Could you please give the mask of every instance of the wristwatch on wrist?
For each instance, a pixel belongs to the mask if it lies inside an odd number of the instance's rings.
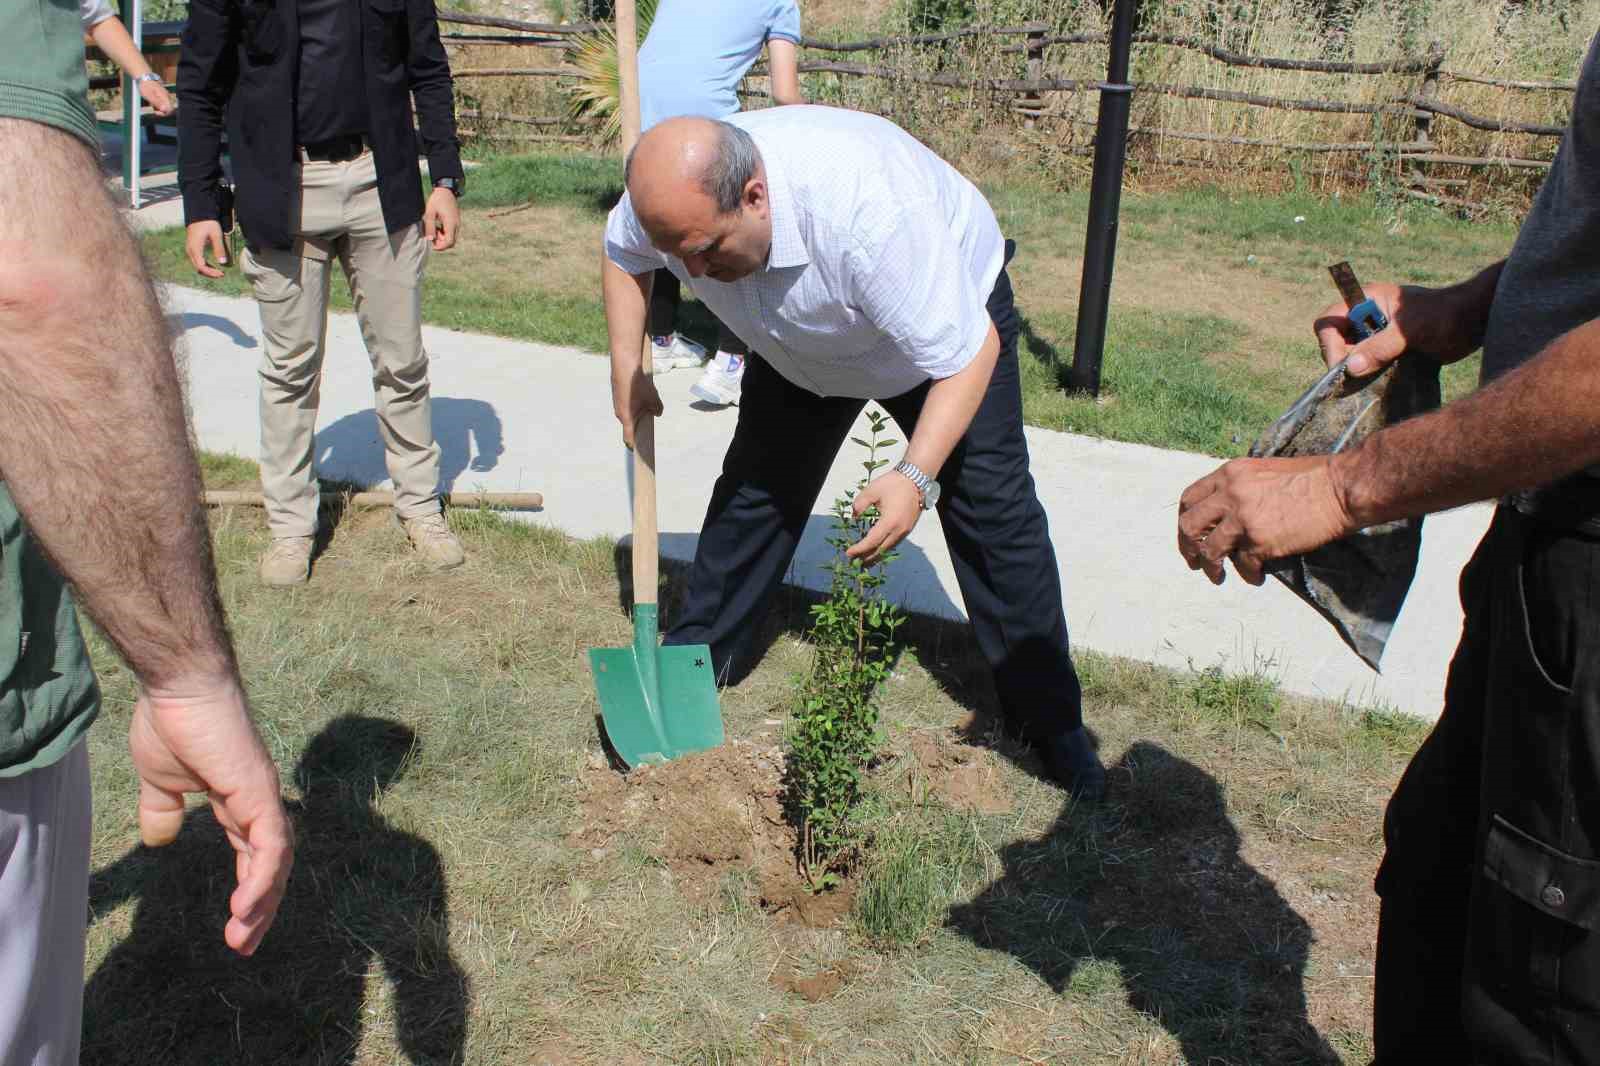
[[[451,191],[458,200],[463,197],[465,185],[464,178],[446,177],[441,177],[433,180],[433,188],[443,188]]]
[[[162,79],[160,75],[153,71],[149,71],[132,79],[135,84],[150,81],[161,83]]]
[[[893,470],[903,475],[915,485],[922,497],[922,510],[928,510],[934,508],[938,501],[940,494],[939,482],[909,461],[902,460],[894,466]]]

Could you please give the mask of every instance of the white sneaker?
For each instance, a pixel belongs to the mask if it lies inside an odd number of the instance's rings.
[[[706,364],[708,357],[704,346],[675,333],[664,337],[651,337],[653,371],[659,373],[678,368],[699,368]]]
[[[745,362],[744,357],[719,351],[707,366],[700,380],[690,388],[690,392],[696,399],[713,406],[738,405]]]

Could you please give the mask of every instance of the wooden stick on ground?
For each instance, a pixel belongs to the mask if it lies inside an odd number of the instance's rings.
[[[517,510],[542,510],[544,503],[543,494],[536,492],[454,492],[442,495],[444,502],[453,507],[472,507],[479,506]],[[266,506],[262,492],[245,491],[207,490],[204,494],[204,503],[208,506]],[[394,506],[394,494],[390,491],[365,491],[349,494],[324,492],[323,501],[347,499],[348,505],[362,507]]]

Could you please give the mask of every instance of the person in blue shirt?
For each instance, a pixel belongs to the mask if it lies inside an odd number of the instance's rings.
[[[684,115],[723,118],[740,110],[737,86],[766,46],[772,99],[779,105],[800,103],[797,49],[800,36],[800,18],[796,0],[661,0],[638,58],[641,101],[641,130],[646,130],[664,119]],[[654,368],[659,372],[679,367],[706,367],[691,393],[700,401],[718,407],[737,404],[748,346],[719,322],[717,351],[709,363],[704,347],[676,333],[675,321],[681,293],[679,280],[664,268],[655,272],[648,320]]]

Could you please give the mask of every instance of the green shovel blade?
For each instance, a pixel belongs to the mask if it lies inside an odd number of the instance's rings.
[[[634,606],[635,639],[632,647],[590,649],[590,659],[606,734],[617,754],[630,768],[716,747],[725,741],[709,647],[705,645],[658,646],[657,641],[657,608],[653,603]]]

